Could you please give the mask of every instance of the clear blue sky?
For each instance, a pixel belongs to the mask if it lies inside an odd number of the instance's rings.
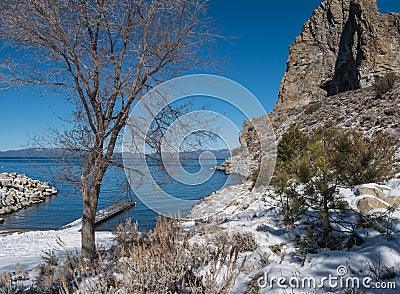
[[[280,82],[286,67],[289,45],[301,31],[303,24],[310,17],[313,10],[320,4],[321,0],[305,0],[269,1],[249,0],[245,1],[225,0],[210,0],[209,14],[214,20],[215,26],[226,36],[230,36],[235,38],[218,42],[218,57],[230,57],[230,62],[220,74],[236,81],[248,88],[260,101],[267,111],[271,111],[276,102]],[[58,119],[56,114],[66,115],[71,108],[62,98],[43,92],[43,88],[38,88],[37,91],[27,90],[13,90],[0,92],[0,150],[19,149],[27,146],[29,142],[29,136],[44,135],[49,127],[62,127],[62,122]],[[385,13],[389,11],[400,12],[400,0],[378,0],[380,11]],[[235,123],[240,124],[242,118],[234,110],[232,115]],[[209,108],[213,108],[212,101]],[[0,59],[2,55],[0,50]]]

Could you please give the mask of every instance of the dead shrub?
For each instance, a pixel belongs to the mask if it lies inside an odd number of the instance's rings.
[[[240,270],[243,266],[245,259],[240,260],[240,252],[239,243],[248,247],[248,236],[236,236],[237,242],[232,244],[222,240],[223,236],[219,242],[199,244],[190,240],[191,234],[183,229],[180,220],[159,217],[155,229],[147,232],[139,232],[137,224],[120,225],[115,231],[115,235],[118,245],[112,250],[100,255],[96,261],[89,261],[81,257],[75,257],[59,265],[59,272],[64,274],[59,279],[60,293],[75,293],[83,290],[86,293],[209,293],[226,293],[235,281]],[[67,274],[65,268],[69,269]]]

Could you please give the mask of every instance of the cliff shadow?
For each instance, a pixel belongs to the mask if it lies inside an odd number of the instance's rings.
[[[353,2],[352,1],[350,8],[349,17],[343,28],[340,40],[338,54],[337,56],[333,78],[322,86],[323,89],[327,91],[327,96],[332,96],[347,91],[360,89],[360,75],[358,69],[361,63],[365,58],[362,48],[362,30],[357,20],[361,18],[361,7]]]

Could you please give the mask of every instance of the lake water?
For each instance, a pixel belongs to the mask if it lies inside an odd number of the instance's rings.
[[[5,219],[5,223],[0,225],[0,229],[57,229],[81,217],[82,213],[82,198],[80,192],[74,185],[58,179],[55,175],[62,164],[58,159],[36,159],[14,158],[0,158],[0,172],[15,172],[19,174],[25,174],[30,178],[48,182],[58,190],[58,195],[50,198],[44,202],[1,217]],[[232,175],[228,178],[223,172],[215,171],[211,179],[200,185],[184,185],[167,177],[156,164],[151,164],[150,168],[154,177],[162,188],[170,194],[181,199],[187,199],[196,200],[206,196],[212,192],[220,189],[224,186],[234,185],[243,181],[242,177]],[[99,202],[98,209],[103,208],[119,200],[127,200],[127,195],[132,193],[127,190],[124,170],[111,166],[107,171],[103,182]],[[154,227],[157,214],[147,207],[133,195],[136,206],[98,226],[96,230],[111,230],[120,222],[130,218],[132,222],[138,221],[139,227],[143,229]],[[187,172],[196,173],[199,169],[198,160],[185,160],[184,167]],[[76,162],[73,169],[78,169],[80,163]],[[213,168],[214,161],[210,161],[209,168]],[[182,215],[186,214],[188,209],[184,209]],[[217,160],[218,165],[224,160]]]

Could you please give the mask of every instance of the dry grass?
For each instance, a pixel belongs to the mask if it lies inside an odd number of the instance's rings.
[[[229,289],[234,283],[245,261],[239,257],[240,249],[236,243],[232,243],[230,238],[220,238],[206,244],[199,244],[190,240],[191,233],[183,229],[180,220],[159,217],[155,229],[147,232],[139,232],[137,224],[128,223],[120,226],[115,230],[115,235],[118,245],[111,250],[98,255],[97,261],[89,261],[78,255],[67,255],[66,260],[59,260],[55,257],[54,252],[49,252],[44,258],[44,263],[38,267],[41,275],[37,280],[36,286],[39,293],[160,293],[227,293]]]

